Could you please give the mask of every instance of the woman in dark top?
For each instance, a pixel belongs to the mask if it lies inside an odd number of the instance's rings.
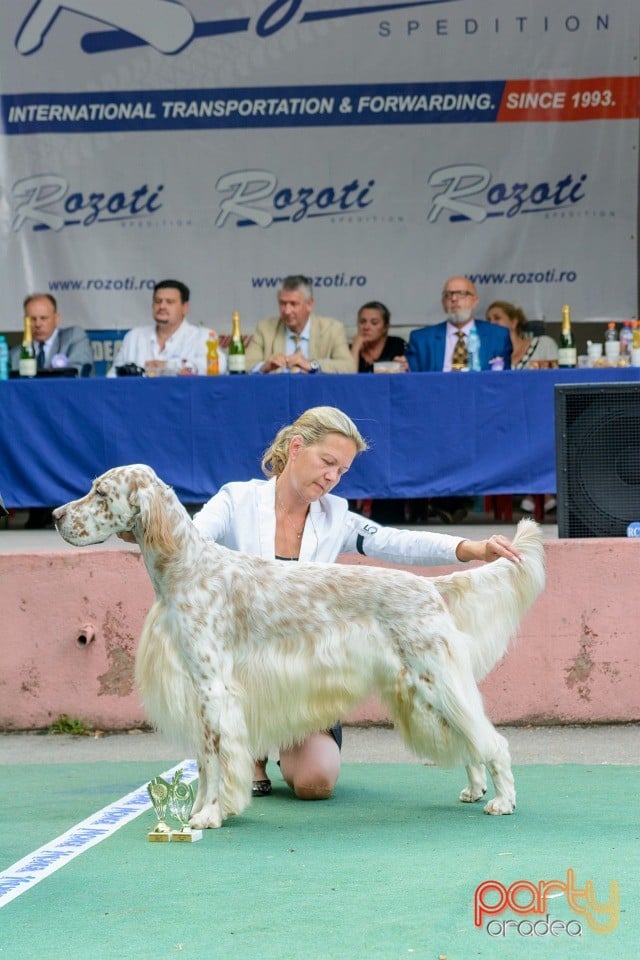
[[[409,369],[404,354],[406,343],[401,337],[389,336],[390,311],[382,302],[372,301],[363,305],[358,312],[357,327],[357,333],[351,346],[351,352],[360,373],[374,373],[374,363],[381,361],[396,361],[402,364],[402,371],[405,372]]]

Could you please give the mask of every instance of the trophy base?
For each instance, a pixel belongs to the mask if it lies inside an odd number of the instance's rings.
[[[171,836],[171,842],[195,842],[202,839],[203,834],[203,830],[194,830],[188,827],[187,829],[178,831],[176,830],[172,831]]]
[[[162,843],[175,842],[189,843],[201,840],[203,834],[202,830],[194,830],[189,829],[181,831],[177,830],[172,830],[168,832],[155,830],[148,833],[147,838],[150,842],[158,842]]]
[[[171,837],[170,833],[157,831],[152,831],[147,834],[147,839],[152,842],[157,842],[166,843],[170,841]]]

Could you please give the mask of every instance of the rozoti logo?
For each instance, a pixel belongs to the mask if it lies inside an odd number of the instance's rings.
[[[308,218],[335,216],[363,210],[372,203],[371,190],[375,183],[374,179],[362,184],[357,178],[341,186],[279,186],[277,176],[268,170],[242,170],[230,172],[220,177],[216,184],[216,190],[228,196],[221,202],[215,226],[222,228],[232,215],[238,227],[254,226],[269,227],[274,223],[281,222],[297,223]]]
[[[71,189],[68,181],[64,177],[54,174],[40,174],[21,179],[14,184],[11,190],[12,212],[12,231],[17,232],[27,225],[33,230],[52,230],[58,232],[67,227],[76,226],[88,227],[100,223],[148,218],[162,207],[159,197],[165,186],[159,185],[151,190],[146,183],[133,189],[116,190],[111,193],[97,191],[85,192]]]
[[[350,5],[343,9],[336,3],[333,9],[308,10],[304,8],[314,5],[298,0],[270,0],[255,18],[233,15],[214,20],[195,21],[186,4],[177,0],[99,0],[78,0],[60,3],[55,0],[37,0],[18,30],[15,42],[16,49],[23,55],[33,54],[40,49],[53,25],[65,20],[63,15],[71,13],[108,25],[110,29],[87,33],[82,39],[82,49],[87,53],[96,53],[148,44],[163,54],[177,54],[197,39],[254,31],[258,37],[266,38],[283,29],[292,21],[303,24],[414,7],[426,7],[433,4],[456,3],[460,0],[399,0],[367,5],[360,10]],[[238,14],[238,5],[229,3],[232,14]]]
[[[561,920],[551,918],[548,912],[550,899],[563,896],[571,910],[586,922],[590,929],[599,934],[608,934],[616,928],[619,918],[619,893],[617,881],[610,881],[609,900],[602,902],[597,901],[593,881],[586,881],[583,889],[576,887],[575,870],[568,868],[565,881],[555,880],[541,880],[537,884],[524,880],[517,881],[506,887],[503,883],[493,880],[484,881],[476,889],[474,895],[474,925],[481,928],[486,917],[491,917],[486,926],[486,932],[493,937],[506,937],[510,932],[527,937],[555,937],[559,936],[580,937],[583,933],[583,925],[580,919]],[[495,919],[507,910],[527,919]]]
[[[450,222],[469,221],[480,224],[491,218],[500,217],[511,218],[523,214],[555,212],[575,207],[585,198],[584,186],[588,174],[567,174],[555,182],[545,180],[534,183],[520,181],[506,182],[492,182],[491,171],[480,165],[467,163],[441,167],[431,173],[428,179],[428,185],[436,190],[427,218],[428,222],[435,223],[442,213],[448,213]]]

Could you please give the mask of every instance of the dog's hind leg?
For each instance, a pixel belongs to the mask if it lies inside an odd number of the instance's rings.
[[[468,786],[463,789],[459,796],[460,801],[470,803],[480,800],[486,794],[487,788],[486,769],[484,764],[467,764],[466,768],[468,779]]]
[[[516,797],[514,780],[511,765],[511,759],[506,739],[494,730],[494,734],[497,739],[497,745],[496,750],[492,758],[487,758],[487,765],[493,781],[496,792],[496,796],[485,805],[484,812],[488,814],[497,815],[510,814],[514,812],[516,804]]]

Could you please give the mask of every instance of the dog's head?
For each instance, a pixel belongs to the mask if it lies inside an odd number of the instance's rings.
[[[53,515],[57,530],[66,541],[79,546],[105,542],[112,534],[122,531],[132,531],[151,495],[161,484],[155,472],[148,466],[140,464],[112,468],[96,479],[87,495],[82,498],[68,503],[54,510]]]

